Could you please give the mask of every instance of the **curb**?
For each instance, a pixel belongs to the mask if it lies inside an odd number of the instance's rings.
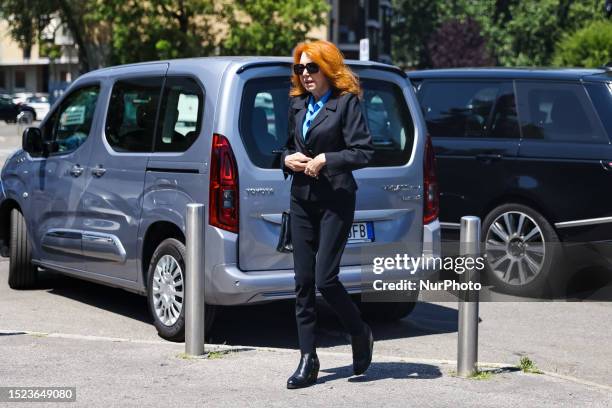
[[[0,329],[0,335],[25,335],[37,337],[44,337],[76,340],[118,342],[137,344],[164,345],[169,346],[179,346],[183,347],[183,343],[176,343],[160,340],[145,340],[99,336],[84,335],[63,333],[50,333],[22,330],[14,330]],[[383,355],[376,354],[376,359],[379,360],[420,364],[446,365],[455,366],[456,360],[438,359],[429,359]],[[216,350],[248,350],[289,353],[293,354],[297,351],[292,349],[258,346],[248,346],[217,344],[206,344],[207,349],[211,347]],[[578,384],[597,388],[612,392],[612,386],[601,384],[586,380],[545,370],[540,370],[540,375],[544,375],[563,380],[573,382]],[[490,362],[478,362],[478,367],[499,368],[516,368],[516,366],[509,364]],[[334,352],[320,350],[316,354],[339,357],[350,357],[351,353]]]

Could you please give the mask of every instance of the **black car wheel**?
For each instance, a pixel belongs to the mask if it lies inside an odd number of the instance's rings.
[[[165,339],[179,342],[184,340],[185,332],[185,260],[186,254],[185,245],[178,240],[170,238],[161,242],[155,251],[149,264],[147,292],[149,308],[159,335]],[[212,305],[206,305],[205,312],[205,333],[210,333],[216,312],[216,307]]]
[[[563,251],[557,234],[549,222],[538,212],[522,204],[506,204],[496,208],[486,216],[483,226],[488,281],[501,291],[507,293],[522,296],[540,296],[553,294],[560,288],[564,278],[564,274],[561,268],[563,261]]]
[[[31,263],[32,256],[31,253],[31,244],[25,219],[19,210],[13,209],[11,213],[10,238],[10,253],[8,283],[10,288],[17,289],[27,289],[35,287],[38,275],[38,268]]]

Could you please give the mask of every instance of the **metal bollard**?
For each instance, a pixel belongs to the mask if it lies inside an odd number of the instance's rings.
[[[204,241],[205,237],[204,230],[204,205],[191,203],[187,205],[186,228],[186,268],[185,291],[185,354],[193,356],[200,356],[204,354],[205,342],[205,301],[204,296],[205,282],[203,258]]]
[[[457,372],[459,376],[466,377],[477,373],[478,337],[478,323],[479,305],[478,292],[468,290],[459,299],[458,343],[457,366]],[[480,232],[481,222],[479,217],[471,216],[464,216],[461,218],[460,241],[460,256],[477,257],[480,252]],[[465,271],[462,276],[462,283],[478,282],[478,271],[471,269]]]

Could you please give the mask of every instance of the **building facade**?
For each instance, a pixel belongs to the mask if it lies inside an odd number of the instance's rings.
[[[329,17],[328,39],[338,45],[346,58],[359,59],[359,45],[360,39],[369,38],[369,52],[370,60],[391,63],[391,19],[393,14],[391,0],[330,0],[331,10]]]
[[[30,50],[23,50],[10,36],[6,20],[0,20],[0,93],[48,93],[50,89],[61,88],[78,76],[78,62],[77,53],[73,46],[67,44],[61,45],[62,54],[60,58],[50,59],[41,54],[41,46],[36,42]]]

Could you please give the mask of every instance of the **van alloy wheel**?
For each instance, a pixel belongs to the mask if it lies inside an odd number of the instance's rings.
[[[174,325],[180,317],[184,302],[184,285],[183,272],[180,265],[174,257],[170,255],[165,255],[160,258],[155,267],[153,278],[152,294],[153,294],[154,309],[157,316],[162,323],[168,326]]]
[[[542,270],[546,256],[545,241],[541,228],[533,218],[521,211],[510,211],[499,215],[489,227],[486,233],[485,248],[488,266],[498,279],[510,285],[526,285],[535,279]]]

